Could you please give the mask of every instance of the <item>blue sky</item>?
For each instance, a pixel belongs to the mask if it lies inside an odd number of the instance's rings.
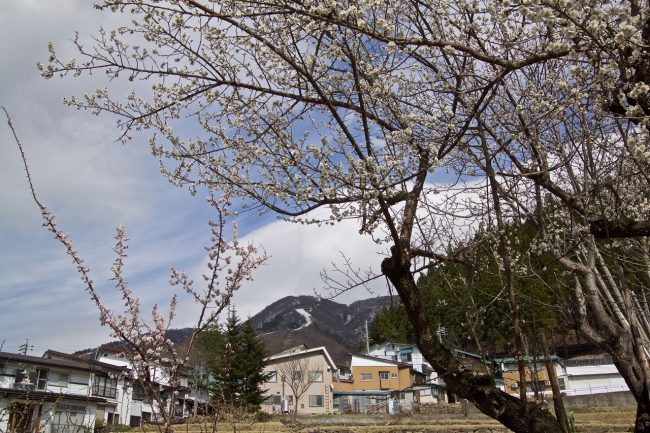
[[[166,304],[173,293],[166,283],[170,266],[187,271],[198,281],[205,266],[204,247],[209,235],[208,221],[212,212],[203,199],[171,186],[159,173],[157,160],[150,156],[145,141],[137,139],[125,146],[114,142],[118,135],[112,118],[69,109],[60,102],[64,96],[81,95],[104,83],[95,78],[43,80],[37,72],[34,63],[48,59],[47,42],[53,41],[65,59],[72,54],[70,40],[75,30],[87,36],[102,26],[111,27],[116,17],[96,11],[89,0],[5,0],[0,11],[0,77],[0,104],[9,110],[25,148],[39,197],[56,215],[61,229],[68,232],[91,269],[93,278],[106,302],[113,307],[119,306],[109,280],[115,227],[123,223],[131,240],[127,262],[127,278],[145,305]],[[72,351],[96,345],[108,339],[108,331],[100,327],[96,311],[85,293],[69,259],[47,231],[42,228],[37,208],[30,198],[16,147],[3,117],[0,128],[0,342],[3,351],[14,351],[28,338],[37,356],[47,349]],[[377,270],[381,259],[375,253],[380,250],[370,239],[359,237],[355,222],[345,222],[333,227],[319,228],[282,222],[270,217],[260,220],[250,215],[239,221],[241,233],[263,247],[271,257],[265,266],[257,272],[254,282],[244,287],[235,297],[235,304],[243,317],[254,314],[270,303],[286,295],[311,294],[321,286],[319,272],[339,259],[339,251],[346,252],[360,268],[371,267]],[[189,302],[180,304],[176,327],[192,324],[193,308]],[[339,303],[373,296],[363,289],[339,297]],[[385,294],[385,286],[381,283],[375,287],[375,295]]]

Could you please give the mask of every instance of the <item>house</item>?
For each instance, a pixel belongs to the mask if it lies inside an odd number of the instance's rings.
[[[325,347],[309,348],[303,345],[282,352],[266,358],[266,365],[263,371],[270,376],[263,386],[266,390],[266,399],[261,406],[261,410],[268,413],[287,412],[297,410],[301,414],[329,414],[333,413],[332,377],[336,367]]]
[[[427,375],[413,369],[411,364],[384,358],[358,354],[351,354],[350,369],[351,373],[347,378],[339,374],[334,382],[335,407],[339,413],[378,412],[385,412],[389,410],[391,401],[395,401],[405,410],[410,409],[418,394],[414,392],[413,385],[427,385]]]
[[[95,377],[115,375],[117,370],[99,363],[91,363],[79,360],[39,357],[4,352],[0,352],[0,431],[11,433],[41,432],[46,433],[72,433],[91,432],[95,427],[98,416],[103,417],[102,412],[114,402],[110,388],[93,386]]]
[[[168,411],[172,414],[174,418],[185,419],[193,414],[195,405],[203,411],[207,405],[208,395],[207,389],[196,385],[192,380],[192,372],[187,369],[180,372],[180,389],[171,390],[169,368],[165,365],[149,365],[149,375],[160,390],[159,401],[148,397],[143,387],[135,380],[126,383],[122,393],[119,408],[119,415],[123,424],[133,427],[140,427],[143,423],[160,421],[160,403],[165,404]],[[129,370],[133,368],[129,360],[121,355],[121,351],[110,347],[102,346],[95,352],[95,359],[102,363],[118,366]],[[137,377],[137,373],[133,373],[132,377]]]
[[[368,355],[379,358],[410,364],[415,371],[425,374],[427,377],[427,384],[414,387],[414,400],[421,404],[432,404],[440,402],[452,402],[456,400],[456,397],[448,393],[446,385],[426,360],[417,346],[413,344],[403,343],[388,342],[371,346]],[[455,357],[462,363],[465,368],[475,371],[483,371],[485,368],[485,361],[481,355],[457,349],[452,350]]]
[[[629,388],[613,362],[611,356],[607,354],[593,354],[576,356],[563,361],[566,376],[560,379],[560,389],[568,396],[630,391]]]
[[[167,366],[156,365],[149,367],[149,373],[160,390],[159,401],[148,397],[143,386],[139,383],[129,360],[121,355],[121,351],[104,345],[88,356],[73,355],[51,350],[46,351],[43,357],[54,360],[64,360],[86,364],[94,368],[90,378],[93,397],[102,397],[106,401],[97,403],[96,420],[97,425],[121,424],[139,428],[143,423],[160,421],[160,403],[165,404],[167,409],[175,418],[183,419],[193,415],[195,406],[204,410],[208,400],[207,389],[195,385],[191,379],[192,371],[182,371],[180,379],[180,387],[175,395],[169,385],[170,376]]]
[[[433,372],[431,365],[425,360],[417,345],[410,344],[390,342],[385,343],[377,344],[370,347],[367,355],[374,357],[411,364],[414,370],[422,373]]]
[[[524,358],[526,363],[525,378],[526,392],[531,396],[538,394],[550,398],[552,394],[550,378],[545,364],[543,356],[534,357],[528,356]],[[497,367],[496,377],[503,380],[501,389],[510,394],[518,396],[520,392],[521,381],[519,371],[518,360],[514,358],[496,358],[493,360]],[[560,389],[563,390],[567,379],[566,372],[562,365],[559,357],[553,354],[551,361],[560,385]]]
[[[96,397],[101,397],[105,399],[105,403],[98,403],[96,415],[96,425],[114,425],[121,424],[126,420],[122,415],[121,407],[124,395],[129,386],[128,381],[128,369],[124,366],[115,365],[98,361],[93,359],[65,353],[49,349],[43,354],[43,358],[57,360],[65,360],[83,363],[96,367],[93,371],[90,378],[91,382],[92,395]]]

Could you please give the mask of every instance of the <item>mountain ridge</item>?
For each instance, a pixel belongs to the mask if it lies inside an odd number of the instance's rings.
[[[384,296],[355,301],[345,304],[308,295],[285,296],[272,303],[250,318],[260,337],[265,344],[269,354],[278,353],[288,348],[304,344],[310,347],[325,346],[335,362],[340,365],[348,361],[348,353],[356,351],[365,335],[365,321],[370,322],[376,313],[393,302],[393,297]],[[169,329],[166,336],[178,346],[187,343],[192,332],[192,328]],[[118,348],[123,344],[117,340],[100,346]],[[95,349],[85,349],[74,354],[84,353]]]

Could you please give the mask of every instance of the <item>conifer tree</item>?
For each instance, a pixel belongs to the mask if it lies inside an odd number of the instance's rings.
[[[221,402],[232,407],[252,412],[258,411],[263,398],[264,389],[260,387],[267,380],[267,375],[263,373],[264,361],[267,355],[265,346],[262,341],[258,339],[257,334],[251,322],[247,321],[242,324],[234,307],[230,307],[225,325],[220,329],[216,327],[206,333],[201,340],[201,346],[212,376],[212,384],[210,388],[211,396],[214,401]]]
[[[264,343],[259,339],[256,330],[249,319],[239,327],[239,345],[237,346],[240,352],[238,358],[238,363],[242,377],[242,386],[240,389],[240,396],[242,403],[248,412],[257,412],[264,399],[264,394],[266,390],[262,388],[263,383],[269,378],[269,374],[262,372],[265,365],[265,359],[268,355]]]

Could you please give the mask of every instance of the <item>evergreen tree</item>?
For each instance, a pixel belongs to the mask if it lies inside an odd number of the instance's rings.
[[[263,373],[264,361],[267,355],[265,346],[259,338],[251,322],[247,321],[242,324],[233,306],[229,310],[226,322],[222,328],[213,328],[202,335],[199,346],[202,351],[211,374],[211,382],[210,391],[213,401],[222,402],[235,408],[241,408],[251,412],[257,411],[264,398],[261,386],[269,377]]]
[[[512,324],[507,296],[504,291],[499,259],[494,250],[494,241],[492,232],[480,232],[466,244],[464,252],[465,263],[444,263],[432,268],[418,280],[418,287],[427,313],[432,322],[445,329],[445,341],[449,346],[470,350],[506,348],[512,340]],[[507,225],[511,248],[520,260],[514,262],[517,272],[516,281],[523,332],[532,338],[538,333],[553,331],[565,323],[567,318],[558,316],[558,304],[567,303],[567,278],[554,260],[549,255],[529,255],[537,230],[531,223],[514,224]],[[414,332],[403,305],[397,303],[378,312],[369,326],[369,335],[372,344],[392,341],[409,343],[414,341]]]
[[[214,399],[218,401],[220,400],[234,407],[241,407],[240,394],[241,383],[243,376],[240,367],[241,362],[238,359],[239,335],[240,321],[233,306],[228,310],[228,314],[222,340],[222,345],[219,350],[221,357],[220,363],[214,373],[215,381],[211,390]]]
[[[414,333],[412,325],[407,316],[404,308],[401,303],[397,303],[384,308],[376,313],[369,327],[369,334],[370,344],[378,344],[386,342],[411,343],[414,341]]]
[[[264,393],[267,391],[261,387],[268,379],[270,374],[262,372],[265,365],[265,359],[268,355],[264,344],[258,337],[257,333],[250,320],[248,320],[240,327],[239,338],[239,354],[237,358],[242,381],[241,383],[240,394],[241,401],[245,408],[250,412],[258,411],[264,399]]]

